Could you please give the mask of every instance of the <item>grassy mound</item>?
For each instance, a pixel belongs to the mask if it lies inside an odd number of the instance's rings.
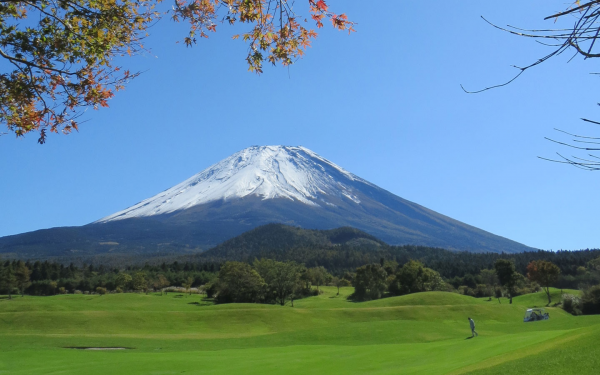
[[[513,303],[517,303],[522,305],[526,305],[530,307],[546,307],[548,304],[548,299],[547,295],[544,291],[540,291],[540,292],[529,294],[524,295],[513,298]],[[561,294],[561,289],[550,288],[550,294],[552,302],[550,305],[551,306],[561,301],[563,293],[570,294],[579,295],[582,293],[578,290],[564,289]]]

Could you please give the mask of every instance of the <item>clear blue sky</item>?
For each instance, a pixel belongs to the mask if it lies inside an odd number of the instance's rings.
[[[597,103],[597,76],[589,75],[597,65],[577,58],[568,64],[568,55],[541,65],[507,87],[476,95],[464,94],[459,85],[474,89],[503,82],[516,73],[511,64],[524,65],[544,55],[549,49],[534,42],[495,30],[480,19],[481,14],[495,23],[535,28],[554,26],[542,18],[566,7],[564,1],[444,1],[424,2],[392,1],[328,1],[331,8],[346,12],[359,26],[352,36],[324,28],[304,59],[289,68],[268,68],[261,77],[245,71],[246,44],[229,38],[236,31],[222,24],[217,33],[190,49],[174,42],[184,36],[185,28],[166,19],[153,28],[147,43],[153,53],[123,61],[131,69],[145,72],[110,102],[110,108],[88,112],[79,132],[68,136],[51,136],[45,146],[36,145],[37,135],[15,140],[11,134],[0,138],[0,236],[56,226],[82,225],[128,207],[183,180],[231,154],[250,145],[302,145],[391,192],[466,223],[534,247],[557,250],[599,247],[600,205],[598,190],[600,174],[542,161],[536,156],[551,156],[562,148],[543,139],[554,134],[553,127],[591,135],[597,129],[580,121],[580,117],[600,119]]]

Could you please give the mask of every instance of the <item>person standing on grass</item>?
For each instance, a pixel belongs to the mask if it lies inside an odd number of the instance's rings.
[[[470,327],[472,331],[472,337],[478,336],[478,334],[475,330],[475,324],[473,320],[469,317],[468,318],[470,325]]]

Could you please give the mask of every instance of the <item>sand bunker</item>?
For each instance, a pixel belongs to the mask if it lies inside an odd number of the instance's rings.
[[[67,347],[68,349],[87,350],[129,350],[134,348],[122,347]]]

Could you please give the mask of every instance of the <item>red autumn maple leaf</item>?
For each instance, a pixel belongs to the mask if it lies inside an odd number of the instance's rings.
[[[317,8],[322,11],[327,11],[328,6],[326,4],[324,0],[319,0],[316,4]]]

